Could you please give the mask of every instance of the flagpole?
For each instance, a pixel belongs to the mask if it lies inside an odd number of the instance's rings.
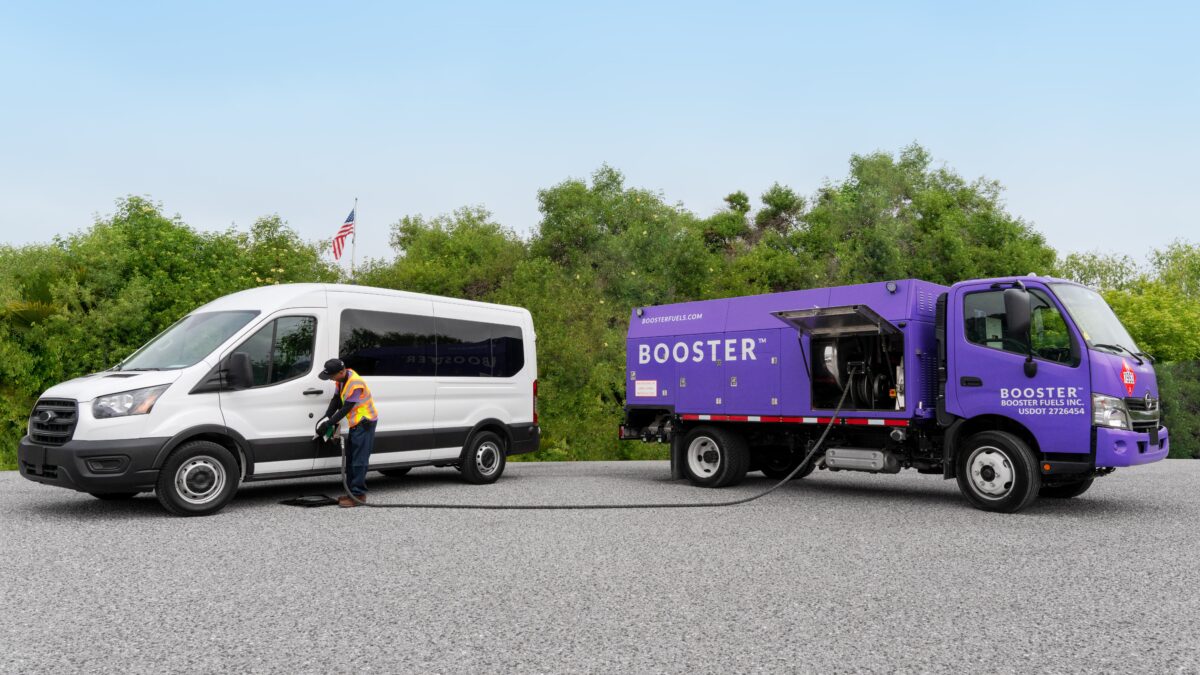
[[[351,270],[351,280],[353,281],[355,274],[356,242],[358,225],[357,204],[357,196],[355,199],[353,212],[355,217],[354,222],[354,228],[352,232],[352,247]]]

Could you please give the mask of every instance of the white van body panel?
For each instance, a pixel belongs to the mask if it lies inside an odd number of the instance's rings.
[[[251,289],[219,298],[196,309],[192,314],[231,311],[253,311],[254,317],[199,362],[179,369],[102,372],[52,386],[40,399],[55,407],[74,402],[76,409],[72,429],[61,444],[35,440],[32,433],[22,440],[18,453],[22,474],[31,480],[91,492],[120,492],[153,489],[158,470],[173,450],[200,435],[233,449],[246,479],[334,472],[341,466],[338,444],[316,441],[313,430],[335,394],[335,384],[316,377],[325,361],[340,355],[343,311],[354,310],[474,322],[521,329],[523,367],[511,377],[414,375],[392,376],[361,373],[371,390],[379,416],[371,467],[390,467],[457,464],[474,431],[485,425],[508,439],[508,453],[535,451],[541,434],[534,420],[534,393],[537,370],[535,333],[530,313],[526,309],[392,290],[333,284],[288,284]],[[306,373],[275,383],[240,390],[220,389],[225,358],[277,318],[308,315],[316,320],[312,361]],[[148,414],[95,419],[91,407],[97,397],[169,384]],[[93,474],[87,467],[88,457],[125,453],[126,467],[110,475]],[[380,359],[396,358],[382,346]],[[516,337],[515,332],[496,333],[505,339]]]

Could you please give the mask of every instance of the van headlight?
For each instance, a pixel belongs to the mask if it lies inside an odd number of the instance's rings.
[[[1128,412],[1125,403],[1122,399],[1106,395],[1093,393],[1092,397],[1093,425],[1103,427],[1122,429],[1131,429]]]
[[[168,389],[170,385],[162,385],[103,396],[95,399],[92,406],[93,417],[101,419],[135,415],[148,414],[161,395]]]

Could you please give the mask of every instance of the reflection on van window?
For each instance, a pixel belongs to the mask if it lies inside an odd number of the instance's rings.
[[[316,320],[312,317],[281,317],[266,325],[238,347],[235,351],[246,353],[250,358],[254,378],[252,386],[257,387],[279,383],[305,375],[312,370]]]
[[[343,310],[341,318],[339,356],[349,368],[365,376],[433,376],[435,372],[435,350],[434,321],[432,317],[359,310]]]
[[[343,310],[341,321],[339,356],[351,369],[365,376],[511,377],[521,371],[524,365],[522,333],[520,327],[482,322],[360,310]]]
[[[202,360],[258,315],[259,311],[227,311],[190,314],[183,318],[136,352],[119,366],[118,370],[156,370],[177,369],[191,366]]]

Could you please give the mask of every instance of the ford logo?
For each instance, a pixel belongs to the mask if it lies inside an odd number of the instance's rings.
[[[47,424],[53,421],[57,416],[52,410],[43,410],[36,415],[35,419],[38,423]]]

